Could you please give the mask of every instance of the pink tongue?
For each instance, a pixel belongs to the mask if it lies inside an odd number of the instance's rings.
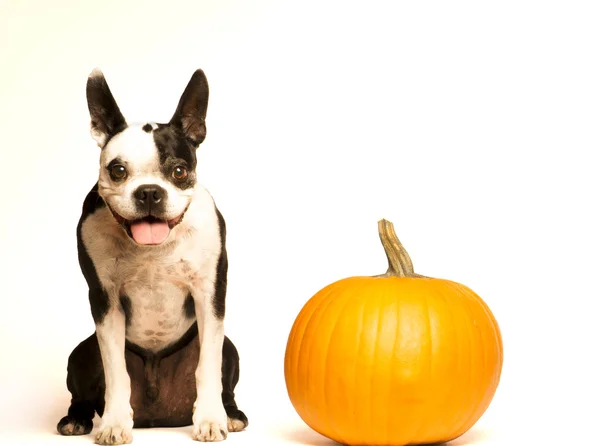
[[[145,245],[160,244],[165,241],[169,234],[170,230],[167,222],[153,222],[139,221],[131,224],[131,232],[134,239],[138,244]]]

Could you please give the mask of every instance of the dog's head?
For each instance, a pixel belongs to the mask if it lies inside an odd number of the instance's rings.
[[[91,134],[101,148],[98,191],[119,223],[136,243],[142,245],[158,245],[166,240],[172,228],[181,222],[193,196],[196,183],[196,150],[206,136],[205,119],[209,93],[206,77],[200,69],[195,72],[189,82],[169,123],[157,124],[128,125],[115,100],[101,71],[96,69],[90,75],[87,82],[87,98],[91,121]]]

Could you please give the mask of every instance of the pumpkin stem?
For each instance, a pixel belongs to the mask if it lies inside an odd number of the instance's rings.
[[[379,236],[387,257],[389,266],[387,272],[381,277],[420,277],[414,271],[412,262],[406,250],[401,243],[397,236],[392,222],[383,219],[378,222]]]

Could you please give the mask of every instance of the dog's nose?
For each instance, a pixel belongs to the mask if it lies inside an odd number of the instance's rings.
[[[165,196],[166,192],[162,187],[155,185],[142,185],[137,188],[134,192],[134,196],[139,203],[145,206],[151,206],[160,203]]]

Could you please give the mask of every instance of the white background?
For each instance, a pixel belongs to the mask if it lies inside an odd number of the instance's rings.
[[[571,1],[434,2],[324,1],[97,1],[0,1],[0,213],[0,299],[0,444],[90,444],[93,437],[65,438],[55,434],[55,423],[66,413],[69,397],[65,384],[67,357],[73,347],[93,331],[85,283],[77,264],[75,230],[83,199],[97,176],[99,150],[89,135],[84,83],[93,67],[101,67],[128,121],[168,121],[194,68],[204,68],[211,88],[207,139],[199,150],[200,178],[213,194],[227,221],[230,268],[226,332],[237,345],[243,360],[237,400],[252,422],[247,432],[229,435],[232,444],[333,444],[304,425],[289,403],[283,377],[283,356],[289,330],[301,306],[321,287],[346,276],[379,274],[388,266],[377,236],[377,219],[392,220],[419,273],[463,282],[483,297],[496,315],[504,335],[505,361],[501,384],[492,405],[474,429],[451,445],[558,444],[562,441],[598,441],[599,396],[598,261],[598,153],[600,136],[600,12],[597,2]],[[191,428],[134,432],[135,444],[190,444]]]

